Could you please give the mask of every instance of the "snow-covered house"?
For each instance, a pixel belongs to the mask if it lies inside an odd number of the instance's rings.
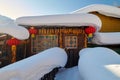
[[[120,23],[119,25],[120,21],[120,13],[119,15],[120,11],[120,8],[115,6],[106,5],[102,4],[91,4],[93,5],[89,5],[85,7],[79,9],[73,12],[73,14],[74,14],[78,13],[76,14],[81,13],[89,13],[97,15],[101,20],[102,21],[102,25],[100,31],[101,32],[120,32]]]
[[[21,17],[16,19],[16,23],[19,25],[26,27],[30,32],[31,34],[33,32],[31,31],[33,29],[35,33],[33,34],[36,34],[34,38],[33,38],[32,34],[28,41],[26,50],[27,52],[26,54],[29,56],[52,47],[60,47],[66,50],[67,53],[69,57],[68,59],[68,63],[67,63],[66,67],[71,67],[77,65],[79,56],[78,57],[78,52],[83,48],[87,47],[87,34],[85,33],[85,29],[90,26],[93,26],[97,32],[100,29],[101,25],[101,21],[97,16],[90,14],[64,14],[60,15],[53,15],[39,16],[35,16]],[[37,33],[36,31],[37,29]]]
[[[88,26],[94,26],[96,29],[94,36],[94,37],[92,40],[93,43],[99,45],[116,45],[120,44],[120,40],[119,36],[120,28],[119,22],[120,24],[120,8],[115,7],[113,6],[97,4],[94,4],[80,9],[75,11],[71,14],[52,15],[38,16],[29,16],[17,18],[16,21],[17,24],[25,27],[29,30],[32,26],[33,27],[38,31],[35,38],[29,38],[28,43],[30,45],[26,45],[29,47],[27,54],[28,56],[32,55],[49,48],[57,46],[63,48],[67,51],[68,54],[73,54],[78,55],[78,51],[85,47],[87,47],[87,39],[86,35],[85,30]],[[72,61],[69,63],[73,65],[71,62],[75,63],[76,66],[77,61],[76,63]],[[73,60],[79,57],[77,57],[77,56],[72,59]],[[104,32],[111,32],[109,33],[103,33]],[[112,32],[117,32],[115,33],[110,33]],[[112,41],[115,39],[116,39],[116,41]],[[113,38],[110,37],[112,36]],[[100,33],[101,31],[102,33]]]
[[[94,5],[89,5],[85,7],[79,9],[71,13],[75,14],[86,13],[97,15],[101,20],[102,24],[101,28],[98,32],[94,34],[94,38],[92,39],[92,43],[95,44],[97,45],[95,46],[101,46],[108,47],[112,49],[117,51],[118,52],[119,52],[120,42],[120,8],[115,6],[106,5],[102,4],[92,4]]]
[[[87,8],[87,9],[80,10],[74,14],[69,14],[53,15],[39,16],[35,16],[21,17],[16,19],[16,23],[21,26],[25,27],[29,32],[31,35],[28,40],[24,40],[17,36],[11,35],[17,38],[23,40],[21,46],[18,46],[18,50],[17,52],[23,51],[25,52],[21,55],[30,56],[29,58],[25,59],[1,69],[0,75],[1,75],[3,79],[14,79],[37,80],[56,67],[64,67],[67,60],[67,63],[66,68],[70,67],[78,65],[80,71],[77,71],[77,78],[73,79],[71,77],[76,76],[74,75],[70,77],[70,79],[74,80],[76,79],[80,79],[81,75],[84,79],[89,80],[86,78],[90,79],[88,73],[93,72],[88,68],[86,67],[90,66],[89,63],[93,58],[93,62],[90,63],[96,62],[99,56],[95,56],[96,53],[106,55],[105,59],[100,58],[103,60],[109,58],[110,64],[113,60],[112,61],[110,57],[105,54],[107,53],[106,49],[97,48],[92,51],[92,47],[89,51],[89,47],[88,49],[84,49],[83,48],[87,47],[87,33],[85,33],[87,28],[89,28],[89,26],[91,26],[95,28],[93,40],[92,39],[93,43],[101,45],[107,45],[120,44],[120,33],[101,33],[98,31],[102,31],[104,32],[101,28],[104,19],[105,17],[105,22],[107,17],[112,15],[113,16],[109,19],[115,20],[111,18],[115,17],[119,22],[119,9],[117,8],[112,7],[103,5],[96,5],[96,7]],[[108,8],[112,8],[117,11],[116,12],[104,10],[101,10],[102,9],[110,9]],[[52,47],[61,47],[62,49],[57,48],[49,49],[47,49]],[[96,78],[94,75],[90,75],[91,79]],[[116,64],[116,60],[118,63],[120,59],[118,59],[114,58]],[[97,73],[103,74],[98,70],[100,69],[95,67],[99,72]],[[9,76],[4,76],[5,73],[9,74]],[[106,78],[105,74],[103,78],[102,76],[102,80]],[[80,57],[82,54],[82,58],[79,58],[78,54],[79,53]],[[89,55],[85,59],[84,55]],[[89,62],[87,61],[88,57],[90,59]],[[101,77],[96,77],[101,80]],[[48,63],[47,59],[51,61]],[[106,79],[110,78],[108,75]],[[114,23],[117,24],[119,27],[119,23]],[[89,66],[85,67],[84,64]],[[64,73],[62,76],[62,80],[64,78],[63,77]],[[96,14],[96,11],[100,12]],[[118,41],[114,41],[115,38]],[[107,61],[105,61],[100,62],[103,63]],[[93,71],[94,67],[91,67]],[[69,78],[65,78],[67,79],[65,80],[69,80]],[[75,69],[78,70],[77,66]],[[87,74],[88,77],[84,76]],[[103,16],[104,16],[103,21],[102,18]],[[107,23],[110,21],[108,19]],[[110,53],[115,53],[110,51]],[[48,78],[50,79],[48,80],[54,80],[52,79]],[[79,59],[79,64],[78,61],[78,57]],[[73,72],[76,74],[76,71]],[[28,33],[24,33],[25,35]],[[91,60],[89,57],[91,56]],[[101,21],[101,19],[102,20],[102,24]],[[84,50],[80,51],[82,49]],[[113,57],[112,54],[111,57]],[[10,73],[13,72],[13,74]],[[99,9],[99,10],[95,10],[98,9]],[[88,14],[91,13],[93,14]],[[101,13],[103,14],[98,14]],[[112,34],[112,39],[111,37]],[[67,56],[66,54],[67,51]],[[35,55],[33,56],[30,55]],[[33,59],[33,64],[32,62]],[[33,65],[30,64],[32,63]],[[24,65],[27,64],[29,65]],[[47,78],[49,77],[48,75]],[[120,79],[115,79],[118,80]]]

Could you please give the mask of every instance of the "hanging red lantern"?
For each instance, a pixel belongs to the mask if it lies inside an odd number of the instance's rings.
[[[93,32],[94,34],[96,30],[95,27],[91,26],[90,26],[86,28],[85,27],[85,32],[88,36],[89,40],[90,39],[93,37]]]
[[[37,29],[33,28],[35,27],[30,27],[29,32],[30,33],[32,38],[34,38],[37,33]]]
[[[12,57],[11,63],[12,61],[12,63],[16,61],[16,47],[19,43],[20,45],[20,40],[19,40],[15,38],[12,38],[6,41],[8,42],[6,42],[10,47],[11,45]]]

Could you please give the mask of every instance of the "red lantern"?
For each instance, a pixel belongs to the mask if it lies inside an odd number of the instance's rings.
[[[96,27],[90,26],[89,27],[85,29],[85,33],[87,33],[89,37],[92,37],[92,34],[95,33],[96,29],[94,28]]]
[[[88,34],[88,41],[91,41],[92,36],[93,38],[93,32],[94,34],[96,30],[95,27],[91,26],[87,27],[89,28],[85,28],[85,33]]]
[[[12,61],[12,63],[16,61],[16,47],[19,43],[20,45],[20,40],[19,40],[15,38],[12,38],[6,41],[8,42],[6,42],[10,47],[11,45],[12,57],[11,63]]]
[[[36,37],[35,36],[36,33],[37,35],[37,29],[33,28],[35,27],[30,27],[29,32],[30,33],[32,38]]]

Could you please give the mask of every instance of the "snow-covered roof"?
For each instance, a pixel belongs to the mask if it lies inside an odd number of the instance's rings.
[[[73,13],[87,13],[96,11],[100,13],[101,14],[108,16],[119,18],[120,18],[120,8],[113,6],[101,4],[94,4],[92,5],[91,5],[84,7],[72,12]]]
[[[22,40],[30,38],[29,37],[29,33],[27,29],[21,26],[19,26],[16,24],[15,24],[13,20],[7,17],[3,16],[0,15],[0,33],[5,33],[10,35],[16,38]]]
[[[100,45],[109,45],[120,44],[120,32],[108,32],[104,33],[98,32],[96,34],[95,32],[93,39],[92,38],[92,43]]]
[[[52,26],[70,26],[68,27],[73,26],[71,27],[76,26],[89,26],[91,25],[96,27],[97,29],[98,30],[99,30],[102,24],[101,25],[101,20],[96,15],[90,14],[62,14],[60,15],[53,15],[39,16],[35,16],[21,17],[16,19],[16,23],[19,25],[35,26],[39,26],[39,27],[43,25]]]

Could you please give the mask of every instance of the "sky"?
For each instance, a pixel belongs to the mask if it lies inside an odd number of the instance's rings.
[[[62,14],[67,14],[72,12],[83,7],[93,4],[104,4],[116,6],[120,6],[120,0],[0,0],[0,15],[2,15],[8,17],[12,19],[14,19],[24,16],[36,16],[47,15]]]

